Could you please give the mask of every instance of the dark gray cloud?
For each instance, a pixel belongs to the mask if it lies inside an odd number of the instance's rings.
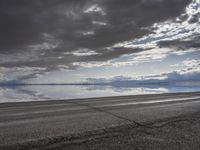
[[[116,43],[138,38],[151,32],[145,28],[157,22],[161,22],[169,19],[173,19],[183,13],[186,7],[192,0],[97,0],[36,0],[32,1],[22,0],[0,0],[0,54],[6,55],[8,60],[6,61],[0,61],[0,65],[6,67],[16,67],[20,66],[39,67],[44,67],[50,70],[56,68],[60,65],[64,65],[73,67],[72,62],[89,61],[104,61],[118,57],[124,54],[135,53],[143,50],[144,49],[107,48]],[[95,55],[80,57],[69,53],[65,54],[67,52],[73,52],[82,48],[87,48],[98,53],[98,55]],[[27,59],[18,58],[14,61],[12,56],[16,55],[22,55]]]
[[[198,35],[194,36],[194,37],[187,40],[181,39],[183,40],[179,39],[181,40],[174,40],[162,41],[157,44],[161,47],[168,47],[172,48],[176,50],[176,49],[181,50],[188,50],[190,48],[200,48],[200,36]]]

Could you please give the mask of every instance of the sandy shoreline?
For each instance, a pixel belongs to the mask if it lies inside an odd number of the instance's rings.
[[[199,150],[200,146],[200,93],[183,93],[179,94],[166,94],[134,96],[127,96],[103,98],[98,98],[79,100],[73,100],[73,102],[61,100],[62,101],[30,102],[0,104],[0,150],[35,149],[41,150],[60,149],[88,150],[93,149],[99,150],[114,149],[112,150],[120,149],[124,150],[135,149],[148,149],[152,150],[159,149],[165,149],[169,150],[178,149]]]

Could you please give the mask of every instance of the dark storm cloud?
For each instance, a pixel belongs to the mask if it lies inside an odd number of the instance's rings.
[[[176,40],[166,41],[162,41],[158,43],[159,47],[168,47],[172,48],[176,50],[176,49],[179,50],[188,50],[190,48],[200,48],[200,36],[198,35],[195,37],[190,39],[185,41],[186,40]]]
[[[136,52],[144,51],[144,49],[134,49],[130,48],[118,47],[119,48],[114,48],[107,50],[108,49],[101,50],[100,54],[95,56],[86,56],[79,59],[80,62],[95,61],[107,61],[118,57],[125,54],[138,53]]]
[[[45,67],[48,69],[54,69],[60,65],[72,66],[72,62],[86,61],[104,61],[118,57],[124,54],[134,53],[141,50],[135,49],[108,49],[107,47],[111,46],[116,43],[141,37],[142,36],[151,32],[151,31],[143,28],[149,26],[156,22],[160,22],[169,19],[173,19],[182,13],[191,0],[98,0],[36,0],[32,1],[22,0],[0,0],[0,53],[9,56],[19,54],[23,56],[27,52],[35,55],[33,60],[32,56],[26,55],[28,59],[22,60],[19,59],[15,62],[11,59],[5,62],[0,61],[1,66],[10,67],[26,66],[35,67]],[[87,48],[99,53],[99,55],[79,57],[71,54],[64,55],[64,53],[76,51],[76,50],[82,48]]]

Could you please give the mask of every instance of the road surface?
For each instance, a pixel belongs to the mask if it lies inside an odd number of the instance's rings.
[[[82,141],[87,134],[91,134],[92,137],[93,132],[104,132],[104,136],[111,129],[117,129],[130,128],[128,127],[135,128],[139,127],[144,128],[150,128],[157,123],[162,125],[164,119],[164,123],[171,118],[176,118],[179,116],[190,116],[190,114],[194,114],[200,112],[200,93],[196,92],[196,93],[163,94],[142,95],[132,96],[124,96],[112,97],[96,98],[69,100],[57,100],[38,102],[4,103],[0,105],[0,149],[28,149],[35,148],[47,145],[55,144],[63,140],[70,141],[75,137],[81,136]],[[87,139],[91,136],[87,135]],[[76,149],[82,149],[80,147]]]

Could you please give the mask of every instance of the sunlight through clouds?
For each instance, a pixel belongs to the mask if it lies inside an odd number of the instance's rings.
[[[140,1],[136,0],[130,1],[113,0],[109,1],[90,1],[86,0],[80,1],[64,1],[60,2],[56,1],[48,2],[40,1],[40,5],[33,1],[28,3],[25,1],[21,4],[24,9],[20,10],[11,3],[9,3],[5,0],[0,7],[2,11],[2,22],[9,24],[6,26],[0,24],[0,38],[2,42],[0,46],[0,57],[1,75],[11,73],[16,74],[8,77],[11,80],[30,81],[32,79],[38,78],[39,74],[47,78],[56,72],[64,73],[64,71],[73,70],[80,73],[79,70],[86,70],[91,73],[96,72],[101,68],[105,69],[105,76],[110,76],[115,69],[122,70],[118,73],[123,75],[125,69],[130,75],[134,72],[145,72],[145,68],[150,68],[152,64],[158,68],[148,74],[155,73],[160,74],[164,72],[162,68],[166,68],[166,73],[174,67],[184,68],[184,65],[175,65],[185,61],[200,59],[198,55],[200,44],[200,0],[146,0]],[[87,73],[83,72],[84,77],[87,78]],[[12,8],[13,13],[9,13],[11,10],[7,8]],[[37,8],[37,12],[31,11]],[[73,73],[65,76],[73,76]],[[21,71],[21,78],[19,78]]]

